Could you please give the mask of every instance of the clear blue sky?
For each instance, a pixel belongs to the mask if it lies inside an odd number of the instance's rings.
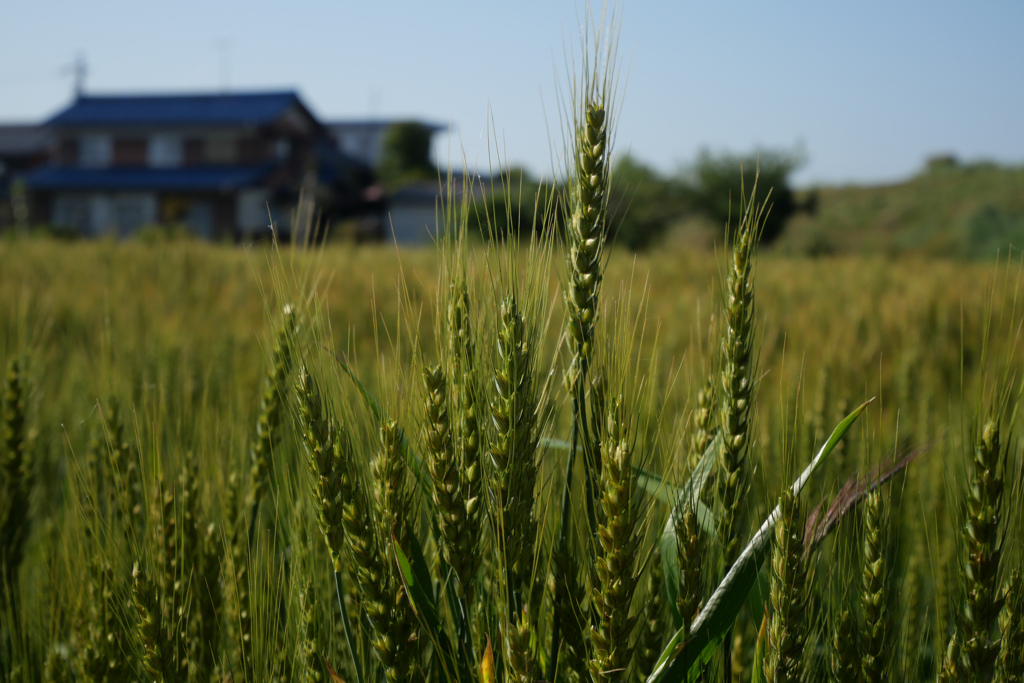
[[[808,161],[797,177],[799,182],[879,182],[912,175],[930,153],[951,152],[965,158],[1024,163],[1024,2],[867,1],[854,3],[737,1],[725,3],[637,1],[623,3],[620,37],[625,93],[618,124],[618,147],[666,172],[693,159],[699,149],[746,151],[756,147],[804,147]],[[87,92],[215,90],[295,87],[319,117],[416,117],[454,125],[455,135],[440,140],[442,161],[449,147],[486,166],[488,110],[511,160],[539,173],[551,170],[548,126],[559,122],[557,84],[565,81],[564,52],[578,47],[581,4],[570,0],[295,2],[184,0],[160,3],[98,0],[91,2],[6,2],[0,27],[0,120],[39,120],[62,108],[70,99],[71,79],[60,72],[80,51],[88,62]]]

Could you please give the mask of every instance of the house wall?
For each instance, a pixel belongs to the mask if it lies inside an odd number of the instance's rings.
[[[236,197],[235,212],[238,230],[244,234],[255,233],[266,230],[270,220],[267,211],[267,193],[261,189],[247,189],[239,192]]]

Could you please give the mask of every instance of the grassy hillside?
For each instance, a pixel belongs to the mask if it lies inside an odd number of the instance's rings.
[[[1012,244],[1019,249],[1024,243],[1024,168],[1009,168],[986,164],[960,165],[947,163],[930,165],[924,173],[906,182],[893,185],[826,187],[803,193],[802,202],[813,210],[796,215],[789,223],[777,246],[781,251],[811,254],[846,253],[873,253],[898,254],[913,252],[936,256],[967,257],[988,257]]]

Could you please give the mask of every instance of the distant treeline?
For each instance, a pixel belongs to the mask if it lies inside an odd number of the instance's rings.
[[[704,151],[693,164],[670,175],[663,174],[630,155],[620,157],[614,164],[609,204],[609,228],[617,244],[632,250],[642,250],[658,242],[673,224],[698,216],[724,229],[731,215],[734,223],[740,207],[739,198],[749,193],[756,180],[762,196],[771,189],[771,207],[763,222],[762,243],[771,243],[781,234],[788,219],[799,207],[788,179],[801,160],[798,154],[774,151],[764,151],[748,155],[714,154]],[[559,226],[564,217],[558,204],[562,188],[541,184],[521,168],[503,174],[501,185],[496,183],[485,202],[478,203],[472,226],[483,233],[492,232],[500,235],[524,229],[539,229],[542,224]]]

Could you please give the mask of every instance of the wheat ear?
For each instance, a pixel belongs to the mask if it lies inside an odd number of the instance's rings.
[[[726,325],[721,352],[722,360],[720,426],[723,436],[723,443],[719,453],[717,481],[722,510],[719,531],[726,570],[734,563],[739,550],[739,541],[736,528],[741,496],[744,485],[743,472],[749,428],[753,377],[753,330],[754,290],[753,274],[757,235],[757,215],[752,196],[738,226],[728,263],[724,317]]]
[[[4,449],[0,454],[0,470],[3,476],[3,499],[0,503],[0,562],[4,584],[0,586],[0,595],[6,595],[8,589],[13,591],[18,569],[23,558],[24,546],[30,530],[29,503],[34,479],[32,462],[26,425],[27,397],[23,364],[19,359],[12,359],[8,364],[3,389],[2,440]]]
[[[247,502],[250,506],[249,539],[252,544],[260,503],[265,496],[270,474],[272,451],[278,440],[283,415],[284,397],[287,392],[287,382],[292,360],[292,342],[295,332],[295,313],[292,305],[286,305],[283,310],[281,323],[278,328],[271,356],[270,366],[264,379],[260,399],[260,411],[256,425],[256,438],[251,450],[251,464]]]
[[[863,616],[862,631],[859,639],[861,659],[861,679],[866,683],[878,683],[888,679],[893,657],[895,631],[892,612],[893,560],[889,535],[889,516],[882,493],[876,490],[868,494],[864,502],[864,524],[861,604]]]
[[[596,681],[625,681],[635,645],[632,637],[637,618],[630,614],[630,607],[638,582],[637,567],[641,535],[638,528],[640,515],[637,481],[633,469],[633,442],[623,396],[618,396],[610,402],[604,449],[601,505],[603,514],[597,530],[598,543],[593,580],[592,601],[594,613],[594,623],[591,628],[592,658],[590,664],[591,673]]]
[[[804,554],[804,524],[799,502],[787,488],[783,493],[779,505],[780,515],[774,529],[771,563],[771,584],[770,595],[772,610],[767,633],[767,651],[764,666],[765,680],[776,683],[794,683],[802,679],[802,658],[806,637],[804,618],[806,608],[807,564]]]
[[[963,638],[961,646],[962,665],[973,681],[991,680],[999,643],[993,636],[1000,608],[998,597],[998,577],[1001,553],[1000,523],[1002,515],[1003,483],[1003,467],[1006,451],[1001,447],[999,425],[990,419],[984,426],[974,452],[971,478],[968,491],[967,514],[964,536],[966,555],[963,569],[966,580],[966,598],[960,617]]]

